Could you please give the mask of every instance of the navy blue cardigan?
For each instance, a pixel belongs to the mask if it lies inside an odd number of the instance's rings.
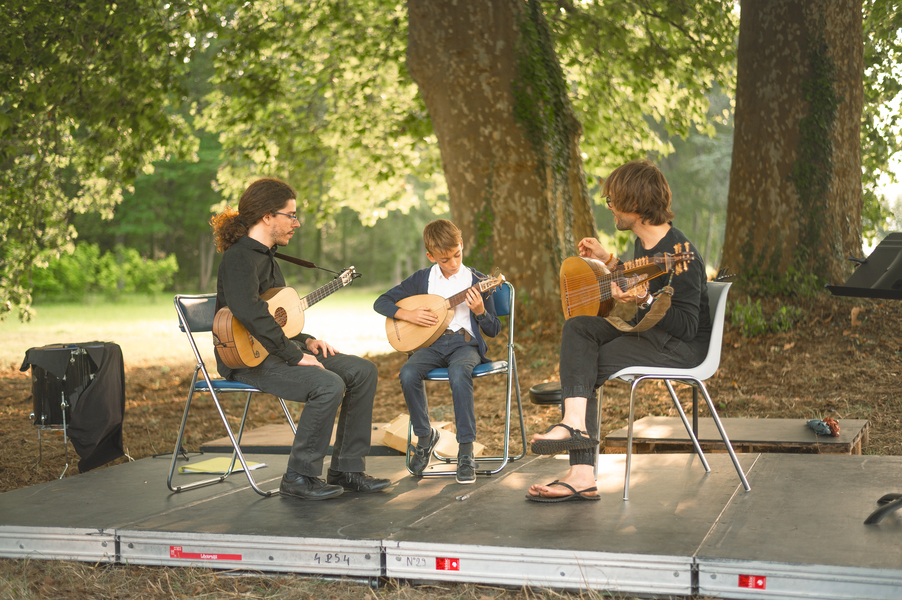
[[[428,282],[430,267],[416,272],[399,284],[377,298],[374,304],[375,312],[392,319],[399,308],[395,303],[407,297],[428,293]],[[482,331],[490,337],[496,337],[501,330],[501,324],[497,316],[493,298],[489,291],[482,294],[486,311],[485,316],[480,322],[476,321],[474,313],[470,312],[471,329],[474,333],[479,345],[479,354],[483,363],[492,362],[486,356],[487,345],[482,335]],[[475,285],[484,275],[470,268],[472,279],[471,285]]]

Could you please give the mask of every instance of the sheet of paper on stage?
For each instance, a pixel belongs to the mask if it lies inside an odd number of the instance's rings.
[[[224,474],[228,469],[232,459],[231,457],[218,457],[179,467],[179,473],[185,473]],[[247,461],[247,465],[250,471],[260,468],[265,467],[266,463],[260,463]],[[236,460],[233,472],[244,471],[240,462]]]

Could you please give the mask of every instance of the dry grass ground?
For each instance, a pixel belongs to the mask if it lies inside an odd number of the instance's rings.
[[[798,304],[806,317],[789,332],[744,338],[735,327],[727,326],[721,368],[707,384],[722,416],[762,418],[806,418],[869,419],[870,435],[867,454],[902,455],[902,398],[899,393],[902,366],[902,302],[840,299],[824,295]],[[0,598],[239,598],[424,598],[435,600],[450,598],[554,598],[561,594],[536,590],[504,590],[479,586],[410,587],[393,583],[375,590],[349,582],[324,582],[294,577],[240,577],[203,570],[96,566],[85,564],[0,560]],[[124,435],[129,454],[136,459],[172,450],[192,367],[188,364],[126,367],[127,401]],[[63,464],[61,443],[45,438],[43,463],[36,468],[30,467],[38,455],[37,436],[27,416],[32,411],[29,376],[10,365],[0,376],[0,492],[48,481],[59,475]],[[527,434],[544,429],[559,418],[558,408],[530,404],[527,396],[530,386],[557,378],[559,325],[540,325],[518,332],[517,347],[521,391],[525,402]],[[476,381],[478,439],[491,451],[500,449],[503,415],[496,400],[503,391],[502,377]],[[380,383],[374,416],[375,422],[386,422],[406,410],[396,376],[405,357],[396,353],[369,357],[379,366]],[[628,411],[628,387],[615,383],[605,386],[602,435],[625,425]],[[195,451],[202,442],[224,435],[218,416],[206,403],[199,403],[186,446]],[[664,387],[648,383],[639,396],[636,417],[675,414]],[[276,402],[255,401],[250,418],[251,427],[280,421]],[[431,384],[428,388],[434,419],[446,418],[450,395],[445,385]],[[503,341],[494,341],[490,354],[501,357]],[[71,467],[67,477],[78,473]]]

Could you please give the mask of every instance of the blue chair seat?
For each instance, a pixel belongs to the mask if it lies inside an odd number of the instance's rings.
[[[254,386],[240,382],[216,378],[218,379],[210,379],[214,390],[218,392],[259,392],[260,390]],[[198,392],[208,392],[209,388],[205,380],[201,379],[195,383],[194,389]]]
[[[473,377],[480,377],[497,373],[506,373],[508,366],[508,361],[492,361],[494,362],[480,364],[473,370]],[[438,368],[431,371],[426,375],[426,380],[433,381],[448,381],[449,377],[447,368]]]

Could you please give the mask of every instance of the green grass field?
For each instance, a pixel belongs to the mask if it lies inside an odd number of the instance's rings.
[[[115,302],[103,300],[74,303],[37,304],[34,308],[36,315],[33,321],[24,324],[13,316],[0,323],[0,364],[20,366],[27,349],[51,344],[96,341],[116,342],[122,349],[126,366],[173,365],[191,362],[192,356],[185,335],[179,330],[172,296],[161,295],[152,299],[145,296],[131,296]],[[304,331],[329,342],[341,352],[357,354],[392,352],[384,336],[384,318],[372,311],[372,304],[381,291],[350,287],[337,292],[306,310]],[[208,364],[213,364],[213,354],[209,334],[206,334],[202,349]]]

